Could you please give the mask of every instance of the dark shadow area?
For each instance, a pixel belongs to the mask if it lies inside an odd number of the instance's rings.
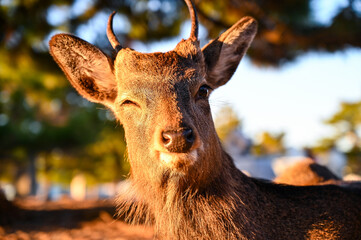
[[[3,198],[0,201],[0,239],[120,239],[152,239],[152,229],[142,226],[131,226],[125,223],[121,220],[117,220],[115,215],[116,209],[112,200],[98,200],[76,201],[65,199],[55,202],[42,202],[32,199],[26,199],[10,202]]]
[[[21,200],[13,203],[6,201],[2,207],[3,214],[1,214],[1,225],[3,225],[6,232],[10,233],[19,230],[26,232],[31,231],[42,231],[46,232],[53,231],[60,228],[63,229],[72,229],[81,227],[81,223],[97,220],[102,221],[114,221],[113,217],[115,214],[115,208],[110,200],[104,201],[78,202],[68,200],[64,202],[54,202],[46,203],[37,206],[33,206],[34,203],[22,202]]]

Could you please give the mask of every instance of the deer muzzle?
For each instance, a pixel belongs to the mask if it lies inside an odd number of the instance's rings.
[[[172,130],[168,131],[164,131],[161,133],[162,137],[161,140],[164,147],[168,152],[175,153],[185,153],[189,151],[192,147],[195,141],[195,136],[192,129],[190,128],[183,128],[176,131]]]
[[[197,161],[198,155],[199,150],[202,145],[197,132],[190,127],[180,127],[178,128],[170,128],[162,129],[158,128],[155,132],[155,149],[158,154],[160,161],[165,164],[169,167],[179,169],[184,167],[188,167]]]

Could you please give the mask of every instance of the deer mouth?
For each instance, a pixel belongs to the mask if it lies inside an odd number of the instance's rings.
[[[181,153],[163,152],[159,152],[159,160],[166,166],[171,169],[180,170],[184,170],[194,165],[198,158],[198,151],[199,150],[195,149],[187,153]]]

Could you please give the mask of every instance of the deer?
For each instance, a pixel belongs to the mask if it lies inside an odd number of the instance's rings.
[[[297,185],[302,186],[322,184],[336,184],[341,182],[341,179],[333,173],[326,167],[319,164],[314,160],[306,157],[296,162],[290,166],[285,169],[281,174],[274,179],[274,182],[286,184]]]
[[[256,34],[258,25],[253,17],[243,17],[230,28],[201,48],[198,37],[198,19],[194,4],[189,0],[184,0],[190,13],[191,23],[191,32],[189,38],[181,40],[172,51],[165,52],[143,53],[121,45],[112,28],[114,12],[108,17],[107,36],[116,53],[112,59],[97,47],[75,36],[68,34],[58,34],[52,37],[49,43],[51,54],[70,82],[80,95],[92,102],[102,104],[111,110],[124,129],[127,146],[127,155],[131,168],[128,180],[128,187],[118,194],[119,213],[132,223],[142,221],[154,225],[155,239],[361,239],[361,192],[355,189],[333,185],[313,186],[293,186],[273,183],[269,181],[248,177],[236,168],[231,157],[224,150],[215,130],[209,102],[211,92],[229,81]]]
[[[337,176],[330,170],[327,167],[317,163],[316,161],[310,158],[305,157],[285,169],[280,175],[276,177],[273,181],[277,183],[301,186],[320,185],[327,185],[331,184],[343,186],[347,187],[358,188],[361,190],[361,181],[353,180],[342,179]]]

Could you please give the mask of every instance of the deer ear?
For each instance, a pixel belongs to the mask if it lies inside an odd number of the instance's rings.
[[[63,71],[74,88],[84,97],[90,101],[104,104],[110,107],[116,98],[117,92],[117,84],[116,84],[112,61],[99,49],[93,45],[81,39],[71,35],[65,34],[59,34],[54,36],[53,36],[49,43],[51,54],[57,63]]]
[[[224,85],[231,78],[237,67],[240,61],[249,47],[257,31],[257,21],[250,17],[244,17],[217,38],[213,40],[205,46],[203,47],[202,51],[204,56],[207,69],[206,76],[208,82],[214,87],[218,87]]]

